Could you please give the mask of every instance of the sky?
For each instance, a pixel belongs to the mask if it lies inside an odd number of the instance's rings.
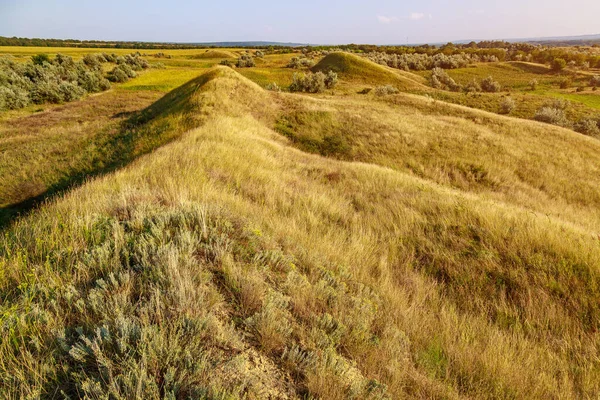
[[[600,0],[344,0],[305,0],[301,2],[281,0],[209,0],[0,0],[0,36],[8,36],[68,39],[174,42],[266,41],[324,44],[370,43],[375,44],[435,43],[463,40],[482,40],[594,34],[600,34]]]

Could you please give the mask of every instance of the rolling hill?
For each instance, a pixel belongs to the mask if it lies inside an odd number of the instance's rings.
[[[425,79],[409,73],[377,64],[367,59],[353,54],[341,52],[335,52],[326,56],[310,69],[314,72],[322,72],[335,71],[345,81],[356,83],[371,85],[385,85],[390,84],[395,86],[404,91],[408,90],[427,89],[424,85]]]
[[[600,322],[599,142],[566,129],[501,116],[403,93],[383,99],[372,96],[310,96],[266,91],[231,68],[215,67],[153,103],[130,122],[132,155],[108,171],[14,221],[0,236],[0,318],[5,334],[0,337],[0,385],[10,398],[65,396],[99,398],[311,398],[334,399],[453,398],[591,398],[600,391],[600,363],[597,356]],[[342,80],[371,85],[391,83],[403,88],[420,87],[420,80],[350,55],[330,54],[313,69],[338,71]]]

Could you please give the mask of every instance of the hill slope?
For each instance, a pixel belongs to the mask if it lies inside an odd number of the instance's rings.
[[[88,183],[14,224],[0,239],[0,315],[6,334],[0,337],[0,383],[10,397],[69,395],[94,397],[191,398],[514,398],[591,397],[600,391],[598,358],[600,250],[596,232],[565,210],[566,217],[546,217],[504,197],[495,200],[470,187],[459,188],[426,172],[420,177],[400,167],[385,165],[392,156],[352,159],[338,153],[310,154],[297,149],[303,142],[288,140],[270,128],[290,112],[290,106],[338,113],[343,104],[368,119],[372,112],[423,113],[406,122],[405,139],[417,142],[413,149],[429,156],[413,158],[432,171],[443,158],[438,145],[418,146],[420,131],[435,127],[441,137],[451,131],[423,115],[434,115],[468,137],[486,139],[509,160],[515,149],[499,140],[512,120],[451,106],[431,109],[414,96],[397,97],[396,103],[355,104],[267,92],[228,68],[216,68],[159,102],[147,118],[176,117],[192,129],[178,139],[142,157],[121,170]],[[546,164],[555,154],[543,155],[532,138],[542,134],[541,125],[523,123],[524,151],[539,155]],[[575,147],[584,143],[573,133],[557,129],[548,133]],[[548,182],[558,171],[534,170]],[[303,119],[297,119],[290,131],[301,132]],[[408,128],[416,120],[424,121],[417,132]],[[381,148],[373,143],[364,146],[372,151]],[[455,151],[470,144],[464,139]]]
[[[353,54],[341,52],[336,52],[326,56],[312,68],[312,72],[323,71],[321,72],[335,71],[345,81],[364,84],[375,85],[383,85],[390,84],[396,86],[401,90],[429,89],[423,85],[424,79],[416,75],[377,64],[367,59]]]

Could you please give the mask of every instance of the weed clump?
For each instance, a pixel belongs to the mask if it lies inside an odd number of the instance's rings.
[[[295,69],[308,68],[312,67],[315,63],[313,59],[308,58],[304,56],[300,56],[302,57],[293,57],[288,64],[287,67]]]
[[[578,132],[590,136],[600,136],[600,120],[595,120],[591,118],[584,118],[575,124],[574,130]]]
[[[337,73],[330,71],[326,74],[320,72],[304,74],[295,73],[293,77],[293,81],[289,88],[291,92],[321,93],[326,89],[332,89],[337,85],[338,81]]]
[[[482,91],[481,85],[477,82],[478,81],[474,79],[466,85],[463,88],[466,93],[477,93]]]
[[[277,83],[273,82],[274,83],[271,83],[266,86],[266,90],[277,92],[281,92],[282,89],[281,88]]]
[[[399,90],[395,87],[391,85],[387,84],[389,85],[379,86],[375,88],[374,92],[376,96],[382,96],[391,95],[399,93]]]
[[[236,67],[239,68],[246,68],[255,67],[255,61],[253,57],[249,54],[243,54],[238,59],[236,63]]]
[[[430,78],[431,86],[437,89],[441,89],[453,91],[460,91],[462,87],[453,80],[442,68],[437,67],[432,69],[432,74]]]
[[[500,104],[500,113],[503,114],[507,115],[511,113],[515,110],[516,106],[516,103],[514,99],[510,97],[504,97]]]
[[[481,83],[481,87],[484,92],[494,93],[497,92],[501,91],[501,86],[498,82],[494,80],[492,76],[488,76],[488,77],[484,79]]]
[[[537,79],[533,79],[529,82],[529,86],[530,90],[535,91],[537,88],[539,83]]]
[[[534,117],[536,121],[547,123],[564,127],[570,127],[571,123],[568,119],[566,115],[566,111],[571,104],[567,101],[561,100],[557,100],[540,108],[536,113]]]

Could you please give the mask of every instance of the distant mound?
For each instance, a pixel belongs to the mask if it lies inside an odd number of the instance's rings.
[[[324,58],[312,68],[313,73],[319,71],[324,72],[333,71],[338,73],[342,79],[351,82],[372,85],[382,85],[391,84],[402,90],[421,89],[425,88],[423,79],[413,74],[406,72],[389,68],[375,63],[367,59],[350,53],[336,52],[328,55]]]
[[[218,58],[222,59],[229,58],[237,58],[237,55],[232,52],[224,50],[212,49],[199,54],[196,54],[190,57],[192,59],[213,59]]]

